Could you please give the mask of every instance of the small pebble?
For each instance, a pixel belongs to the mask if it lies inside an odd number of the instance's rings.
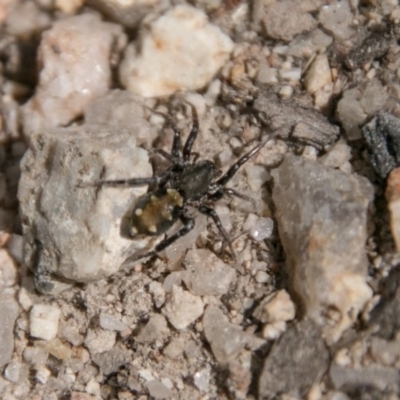
[[[57,306],[41,304],[37,304],[32,307],[30,314],[30,333],[33,337],[45,340],[52,340],[56,337],[58,328],[58,323],[61,311]]]

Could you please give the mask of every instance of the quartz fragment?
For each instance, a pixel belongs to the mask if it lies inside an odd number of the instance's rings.
[[[21,165],[22,173],[18,192],[25,242],[25,263],[34,270],[36,287],[44,293],[57,289],[57,278],[75,281],[88,281],[111,275],[116,272],[125,259],[135,251],[145,245],[146,240],[132,240],[127,233],[127,223],[126,216],[136,196],[144,193],[146,188],[116,188],[104,187],[100,189],[90,185],[98,179],[113,179],[152,176],[147,152],[135,146],[135,136],[128,131],[89,126],[85,125],[79,128],[63,128],[35,133],[30,140],[30,149],[25,155]]]
[[[85,341],[85,345],[89,350],[92,354],[101,353],[108,351],[113,348],[116,340],[116,332],[114,331],[98,329],[89,329],[86,336]]]
[[[187,270],[183,275],[183,279],[190,292],[195,295],[204,295],[219,296],[227,293],[229,289],[236,279],[236,272],[232,267],[226,264],[212,253],[211,251],[204,249],[199,249],[195,250],[190,250],[185,257],[185,263]]]
[[[14,348],[14,338],[13,334],[15,321],[18,315],[19,309],[18,303],[16,301],[13,296],[5,294],[0,294],[0,321],[2,321],[0,325],[0,367],[2,367],[10,361]]]
[[[322,25],[324,29],[334,36],[338,40],[344,40],[350,38],[354,34],[354,30],[351,28],[351,24],[353,17],[349,4],[347,0],[332,3],[321,8],[319,15],[319,20]]]
[[[388,207],[390,214],[390,227],[397,251],[400,251],[400,168],[395,168],[389,173],[387,181],[386,194],[386,198],[388,203]]]
[[[0,249],[0,291],[5,287],[9,287],[14,285],[17,280],[17,267],[13,260],[5,249]]]
[[[331,71],[327,55],[325,54],[321,54],[316,57],[309,70],[304,80],[305,87],[310,94],[316,93],[319,89],[328,84],[332,82],[332,78]]]
[[[231,39],[220,31],[217,27],[208,23],[206,15],[201,11],[186,5],[178,5],[173,8],[144,28],[139,36],[140,43],[131,43],[126,50],[125,56],[120,68],[120,80],[127,89],[144,97],[167,96],[179,90],[193,90],[205,87],[228,59],[233,47]]]
[[[373,198],[373,187],[365,178],[347,174],[337,170],[323,169],[316,163],[288,154],[281,166],[272,172],[274,179],[273,199],[277,209],[276,216],[278,221],[279,233],[286,253],[288,266],[294,291],[298,294],[304,303],[306,314],[318,323],[324,326],[324,333],[329,340],[337,340],[345,329],[349,328],[372,295],[372,291],[366,281],[368,270],[368,264],[365,251],[367,213],[369,205]],[[326,316],[330,308],[338,311],[339,315],[335,323],[327,324]]]
[[[268,354],[262,371],[259,380],[259,399],[270,399],[277,393],[296,391],[303,398],[312,385],[317,382],[322,378],[328,367],[329,363],[329,353],[321,337],[321,332],[311,320],[307,319],[299,323],[294,325],[284,333],[280,340],[276,342]]]
[[[61,313],[60,309],[56,306],[52,305],[41,304],[37,304],[32,307],[30,314],[30,335],[37,338],[49,341],[54,339],[56,337],[58,329],[58,321]]]
[[[287,321],[292,320],[295,316],[295,307],[288,293],[284,290],[279,290],[271,296],[269,296],[262,301],[258,306],[253,313],[253,316],[263,323],[273,323],[279,321]]]
[[[163,313],[174,327],[179,330],[185,329],[203,314],[204,305],[200,297],[195,296],[179,287],[180,286],[173,285],[171,293],[162,309]]]
[[[110,59],[114,51],[121,51],[127,39],[121,27],[110,23],[102,22],[97,15],[87,13],[57,21],[50,30],[44,33],[39,50],[39,63],[42,67],[39,78],[39,85],[34,96],[23,107],[23,124],[25,133],[28,134],[32,131],[48,127],[64,126],[82,114],[85,107],[97,97],[106,94],[111,84],[111,70]]]

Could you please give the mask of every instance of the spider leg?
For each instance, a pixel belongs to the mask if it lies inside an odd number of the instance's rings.
[[[183,159],[184,161],[188,161],[190,157],[192,148],[195,141],[196,140],[199,129],[199,121],[198,117],[197,110],[193,105],[191,105],[192,111],[193,124],[192,129],[185,143],[183,150]]]
[[[154,250],[141,254],[137,256],[130,257],[127,261],[132,262],[144,258],[149,257],[156,256],[158,252],[162,251],[176,241],[176,240],[190,232],[195,226],[195,222],[193,218],[185,215],[182,215],[180,218],[184,226],[178,231],[171,236],[167,237],[155,246]]]
[[[268,140],[259,144],[243,156],[231,166],[227,172],[220,178],[216,181],[216,184],[219,185],[223,186],[234,176],[241,166],[245,163],[255,154],[261,150],[261,148],[270,140]]]
[[[198,208],[201,213],[206,215],[207,216],[211,217],[219,232],[222,236],[224,240],[228,245],[232,254],[233,257],[236,261],[236,255],[233,249],[231,241],[226,231],[222,225],[222,224],[218,215],[215,210],[210,207],[208,207],[203,205]]]
[[[165,158],[167,160],[171,162],[171,163],[173,162],[173,158],[171,154],[168,153],[164,150],[160,148],[152,150],[153,155],[154,154],[158,154]]]
[[[232,188],[226,188],[222,187],[215,192],[211,194],[207,195],[208,199],[212,201],[217,201],[224,197],[225,194],[229,196],[233,196],[249,202],[255,205],[255,200],[251,197],[244,194]]]
[[[172,171],[168,171],[162,175],[145,178],[132,178],[128,179],[106,180],[97,180],[93,182],[86,183],[82,183],[77,186],[81,187],[93,187],[91,186],[99,187],[103,186],[114,187],[132,187],[150,185],[158,185],[166,183],[170,177]]]

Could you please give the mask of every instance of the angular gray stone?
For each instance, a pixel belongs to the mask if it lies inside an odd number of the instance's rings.
[[[259,379],[259,399],[268,399],[272,398],[278,394],[293,391],[298,392],[302,399],[313,384],[319,382],[327,370],[329,365],[329,353],[321,336],[321,332],[318,328],[311,320],[307,319],[290,327],[282,336],[279,341],[274,344],[265,361],[264,367]]]
[[[210,344],[213,353],[218,362],[222,365],[226,365],[232,360],[246,347],[253,349],[261,346],[266,341],[256,338],[256,337],[245,332],[243,330],[240,326],[230,323],[227,318],[219,308],[215,306],[208,306],[204,314],[203,321],[204,332],[207,340]]]
[[[89,185],[99,179],[117,179],[152,176],[152,171],[146,151],[136,147],[135,135],[125,130],[113,130],[96,126],[85,125],[80,127],[39,131],[32,135],[29,148],[21,163],[22,174],[18,193],[25,244],[25,263],[34,271],[37,290],[48,292],[55,289],[56,279],[85,282],[108,276],[117,271],[123,261],[137,249],[144,246],[143,240],[132,240],[124,234],[124,222],[131,206],[137,196],[143,194],[147,188],[114,188],[106,187],[98,188]]]
[[[280,237],[286,253],[288,269],[293,290],[299,295],[305,307],[306,314],[324,327],[324,333],[329,340],[337,340],[345,329],[349,328],[372,295],[372,291],[367,282],[368,263],[365,248],[367,236],[367,220],[368,206],[373,199],[374,189],[368,180],[354,174],[347,174],[337,170],[323,168],[320,164],[288,154],[281,166],[272,172],[274,180],[273,199],[275,205]],[[327,324],[327,311],[335,309],[339,314],[336,320]]]
[[[14,349],[14,335],[13,337],[14,326],[19,310],[19,306],[17,302],[12,295],[2,294],[0,297],[0,322],[1,320],[0,329],[0,367],[2,367],[8,363],[11,359],[12,354]]]

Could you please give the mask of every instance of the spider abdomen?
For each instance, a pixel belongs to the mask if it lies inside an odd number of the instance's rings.
[[[167,188],[165,189],[160,189],[142,196],[138,201],[132,213],[131,220],[131,234],[143,234],[153,236],[159,235],[169,230],[178,218],[182,209],[184,202],[183,198],[176,189]]]

